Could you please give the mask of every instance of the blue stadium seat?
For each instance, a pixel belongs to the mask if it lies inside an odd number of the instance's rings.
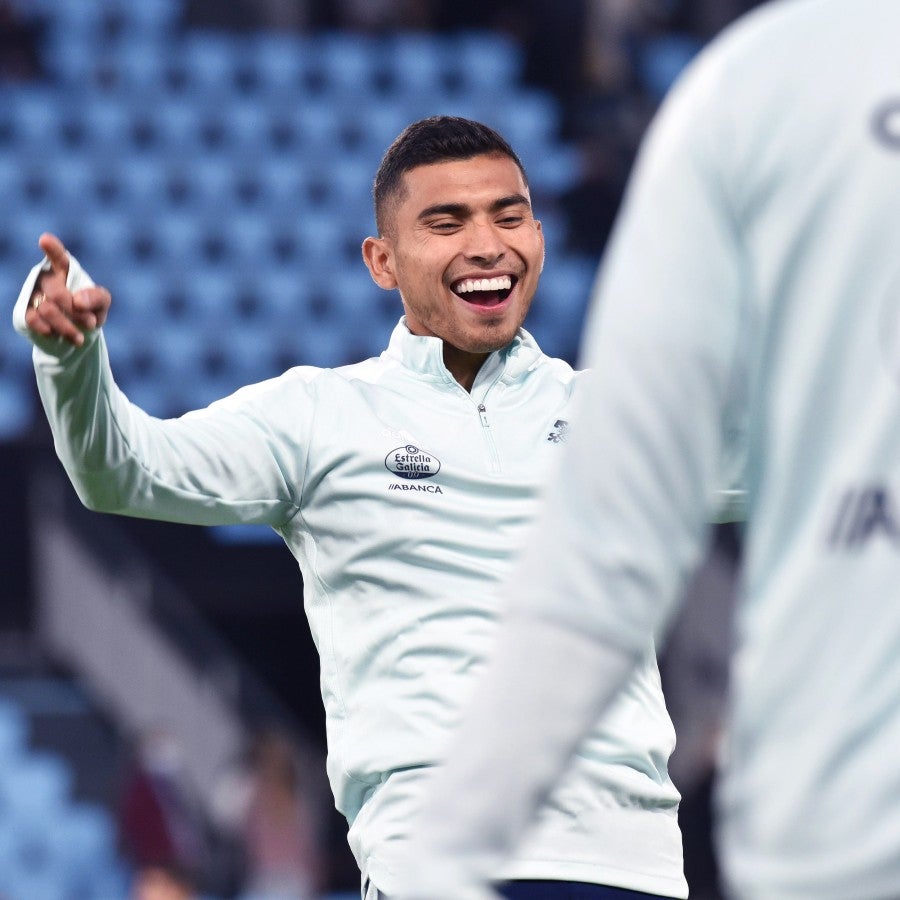
[[[365,155],[375,162],[369,175],[373,176],[378,162],[391,143],[403,129],[412,121],[408,116],[403,104],[394,100],[390,100],[383,103],[368,104],[356,110],[355,117],[366,139],[367,147],[359,147],[359,155]]]
[[[574,330],[580,328],[597,270],[597,262],[590,257],[571,257],[554,259],[546,266],[541,278],[535,303],[546,313],[552,313],[553,318]]]
[[[80,261],[98,282],[103,283],[114,271],[131,263],[134,259],[136,243],[142,226],[130,212],[121,210],[108,210],[104,214],[87,216],[80,222],[79,239],[85,249],[78,255]],[[65,243],[66,235],[62,232],[61,237]]]
[[[639,78],[645,89],[655,101],[660,102],[677,77],[702,47],[702,42],[693,36],[682,34],[666,34],[659,36],[645,39],[638,48],[636,65]]]
[[[337,96],[324,99],[304,97],[297,103],[289,121],[297,131],[299,151],[308,163],[318,159],[327,162],[332,161],[343,152],[344,124],[341,116],[336,114],[336,108],[340,101]],[[364,102],[358,96],[355,103],[356,109]]]
[[[54,82],[65,87],[85,89],[96,85],[96,76],[98,65],[98,36],[100,15],[96,7],[92,8],[86,4],[82,13],[72,13],[64,2],[49,18],[50,27],[44,38],[41,57],[42,64],[50,77]]]
[[[71,142],[100,157],[114,157],[130,148],[133,140],[134,111],[128,103],[117,96],[93,94],[86,100],[73,106],[66,116],[66,124],[79,136]]]
[[[223,156],[207,155],[201,159],[190,162],[184,167],[185,177],[191,181],[191,198],[198,213],[209,212],[213,210],[230,210],[237,205],[235,189],[236,174],[239,169],[232,160]]]
[[[308,46],[311,65],[310,76],[320,78],[325,96],[334,97],[343,94],[355,97],[360,104],[365,103],[367,95],[374,95],[377,89],[376,78],[378,71],[378,44],[370,38],[353,32],[334,31],[318,35]]]
[[[98,805],[86,803],[76,803],[71,805],[55,824],[58,830],[59,846],[63,852],[65,867],[73,875],[73,879],[82,882],[89,881],[90,872],[106,867],[116,859],[116,828],[108,812]]]
[[[4,795],[6,799],[9,813],[20,823],[45,820],[47,816],[56,814],[68,803],[72,780],[72,774],[67,764],[58,756],[41,752],[32,752],[21,757],[15,766],[5,769],[2,774]]]
[[[146,412],[157,417],[168,417],[181,414],[186,410],[178,404],[177,399],[170,394],[170,386],[168,382],[158,378],[140,377],[131,376],[121,378],[119,383],[128,398]]]
[[[296,101],[310,67],[310,56],[308,42],[294,35],[283,32],[259,31],[250,36],[247,43],[249,53],[243,63],[255,75],[257,92],[264,97],[284,98],[292,102]]]
[[[478,95],[488,92],[492,97],[515,86],[522,72],[524,61],[522,48],[512,39],[494,32],[480,31],[468,31],[454,36],[451,54],[456,63],[455,76],[462,81],[462,92]]]
[[[349,262],[356,265],[358,250],[349,246],[350,242],[346,230],[337,217],[326,209],[307,208],[298,210],[293,218],[285,217],[281,219],[280,228],[283,235],[295,244],[302,273],[306,276],[314,276],[320,273],[329,273],[340,269]]]
[[[90,216],[98,209],[105,207],[101,187],[106,170],[102,163],[90,155],[57,149],[50,152],[45,152],[38,158],[20,163],[21,189],[26,192],[37,190],[38,194],[33,202],[36,207],[45,206],[69,217]]]
[[[184,9],[184,0],[141,0],[140,4],[129,0],[104,0],[107,9],[117,11],[121,16],[127,31],[154,37],[174,29],[179,25]]]
[[[84,894],[84,900],[120,900],[130,896],[133,877],[131,871],[125,863],[119,860],[115,860],[91,872],[89,878],[89,883]],[[200,900],[214,900],[214,898],[208,897]]]
[[[133,24],[111,41],[106,41],[94,48],[94,59],[88,62],[89,72],[85,75],[92,78],[99,88],[109,92],[122,91],[145,96],[162,95],[166,88],[166,79],[171,66],[170,51],[172,38],[164,33],[157,36],[149,33],[143,24]],[[134,9],[142,9],[144,4],[134,4]]]
[[[175,159],[197,160],[206,156],[206,151],[203,146],[201,130],[204,116],[203,108],[213,102],[220,102],[221,98],[214,100],[205,93],[198,92],[194,94],[177,95],[167,95],[163,101],[150,108],[144,108],[135,111],[135,119],[141,121],[144,127],[152,136],[152,144],[156,151]],[[208,103],[202,101],[207,97]]]
[[[160,319],[171,317],[171,310],[166,308],[166,297],[169,280],[163,265],[138,265],[130,264],[107,273],[97,273],[97,279],[109,289],[112,295],[112,306],[104,330],[112,335],[123,329],[133,329],[140,334],[151,330]]]
[[[271,268],[259,271],[253,287],[258,291],[262,304],[257,317],[273,330],[274,334],[296,328],[301,329],[316,316],[317,283],[301,264],[280,269]]]
[[[378,158],[369,159],[354,155],[339,155],[329,163],[321,162],[306,168],[305,185],[307,201],[318,210],[332,217],[341,229],[350,231],[361,240],[367,234],[371,233],[374,227],[372,195],[372,179],[379,162]],[[356,246],[352,253],[356,256]]]
[[[0,203],[6,210],[14,210],[20,202],[22,186],[22,158],[13,151],[5,149],[0,152]]]
[[[388,36],[382,51],[382,57],[392,78],[391,82],[394,93],[423,94],[430,97],[446,93],[448,80],[453,70],[452,63],[456,48],[441,37],[422,32],[399,32]]]
[[[348,349],[348,335],[341,330],[325,324],[319,323],[310,325],[299,330],[284,341],[284,352],[295,353],[299,365],[309,365],[329,368],[333,368],[350,361]]]
[[[96,30],[103,26],[104,17],[107,12],[103,0],[54,0],[51,9],[53,23],[62,30],[76,31],[80,29],[93,30],[96,36]]]
[[[328,294],[321,291],[316,283],[296,273],[284,273],[279,277],[271,272],[260,283],[267,293],[265,313],[253,321],[243,322],[237,326],[233,360],[241,381],[249,382],[276,375],[295,365],[334,365],[344,347],[330,343],[333,331],[330,321],[323,321],[323,315],[327,316]],[[327,332],[326,338],[320,338],[323,331]]]
[[[0,698],[0,759],[19,755],[25,750],[29,727],[26,716],[18,704],[6,698]],[[0,422],[4,422],[4,418],[0,417]]]
[[[58,234],[66,234],[69,216],[57,209],[51,209],[45,204],[20,205],[13,217],[4,225],[4,239],[9,245],[8,264],[19,267],[19,275],[15,287],[18,288],[30,268],[41,260],[42,255],[37,243],[38,239],[43,231],[54,231]]]
[[[396,101],[402,110],[406,124],[424,117],[434,115],[451,115],[474,119],[490,124],[490,116],[495,113],[498,106],[492,95],[476,94],[443,94],[437,95],[418,94],[399,97]]]
[[[33,421],[35,413],[35,406],[32,402],[29,384],[31,380],[30,374],[24,368],[19,375],[0,375],[0,442],[14,440],[22,436]],[[0,735],[0,741],[5,739]]]
[[[189,321],[203,327],[205,332],[210,333],[228,330],[237,318],[237,295],[238,285],[233,272],[220,265],[201,264],[198,260],[189,274],[185,287],[189,303]]]
[[[554,98],[547,92],[531,89],[521,89],[515,93],[515,99],[507,104],[491,104],[490,109],[485,106],[483,121],[497,128],[514,147],[524,149],[531,147],[541,147],[555,143],[558,139],[558,133],[561,122],[559,106]]]
[[[283,214],[290,215],[304,201],[307,175],[305,161],[301,154],[288,156],[268,157],[262,160],[256,170],[256,174],[259,179],[260,193],[258,204],[265,215],[275,217]]]
[[[241,65],[250,56],[248,46],[236,35],[221,31],[194,29],[187,32],[175,46],[175,56],[183,68],[185,79],[183,89],[186,95],[220,97],[232,94],[236,83],[236,75]]]
[[[11,149],[24,155],[34,152],[44,152],[62,144],[62,127],[69,110],[69,97],[63,92],[40,85],[17,85],[5,91],[0,109],[3,118],[9,125],[12,131],[12,142]]]
[[[236,157],[243,157],[258,165],[269,151],[269,139],[272,123],[272,112],[270,106],[251,96],[245,99],[236,97],[229,103],[226,112],[220,118],[225,140],[224,152]]]
[[[265,210],[243,209],[238,208],[210,225],[207,232],[213,240],[221,242],[225,253],[219,265],[222,270],[228,272],[233,279],[246,278],[249,272],[253,275],[294,262],[286,248],[284,258],[278,258],[277,227],[274,219],[266,214]]]
[[[171,209],[147,223],[142,223],[142,231],[146,233],[156,248],[157,258],[166,268],[171,275],[185,276],[195,268],[205,230],[202,211],[195,208]]]
[[[540,142],[535,145],[526,145],[522,158],[534,192],[557,196],[577,184],[581,176],[581,165],[577,148],[567,145]]]
[[[122,377],[123,389],[130,398],[153,414],[162,415],[179,414],[197,405],[206,405],[212,398],[205,395],[201,403],[197,398],[196,386],[204,374],[201,364],[204,353],[210,348],[211,342],[207,331],[189,327],[162,318],[152,332],[141,335],[135,346],[144,361],[139,369],[133,369]]]
[[[172,179],[179,171],[178,167],[170,164],[163,154],[140,155],[130,154],[125,157],[104,162],[105,169],[118,187],[116,205],[120,206],[122,212],[141,218],[151,218],[163,212],[167,206],[176,205],[168,191]],[[189,191],[193,183],[193,170],[182,171],[185,189]]]
[[[171,414],[177,416],[193,410],[204,409],[216,401],[228,396],[240,387],[244,386],[244,382],[237,379],[234,369],[229,367],[215,373],[210,373],[198,368],[189,378],[178,380],[177,383],[171,382],[170,396],[172,400]]]
[[[303,333],[310,326],[300,317],[295,315],[250,322],[235,323],[230,330],[227,351],[229,366],[228,392],[244,385],[255,383],[280,375],[287,367],[287,362],[282,356],[284,345],[292,342],[295,334]],[[290,364],[307,361],[291,359]]]
[[[18,858],[26,860],[14,866],[0,878],[0,888],[11,897],[33,900],[68,900],[69,895],[62,874],[54,868],[55,860],[51,857],[44,862],[30,860],[40,860],[40,845],[28,844],[20,840],[21,849]]]

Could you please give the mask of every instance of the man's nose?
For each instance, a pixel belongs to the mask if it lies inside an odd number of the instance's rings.
[[[466,249],[466,256],[474,261],[484,265],[495,264],[505,253],[506,245],[499,230],[491,224],[472,222],[467,233],[468,239]]]

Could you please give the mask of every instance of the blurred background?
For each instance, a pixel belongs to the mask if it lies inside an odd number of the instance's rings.
[[[107,330],[114,372],[130,398],[155,415],[174,416],[298,363],[335,366],[380,353],[401,311],[398,297],[374,287],[360,258],[360,241],[374,230],[370,182],[385,148],[407,123],[429,114],[458,114],[485,121],[507,136],[526,166],[547,241],[547,265],[527,325],[546,352],[574,361],[587,297],[643,130],[675,77],[707,41],[754,2],[732,0],[231,0],[0,0],[0,282],[10,311],[45,230],[53,230],[115,299]],[[9,900],[159,900],[196,897],[270,900],[358,896],[358,874],[324,781],[324,736],[317,658],[303,615],[301,578],[289,553],[264,529],[199,529],[99,516],[80,509],[56,461],[33,385],[29,348],[8,324],[0,332],[0,498],[6,515],[0,556],[0,896]],[[694,686],[672,682],[673,710],[687,709],[680,779],[688,803],[700,804],[698,835],[685,833],[693,897],[716,896],[714,863],[703,818],[723,687],[727,616],[702,612],[673,647],[693,660]],[[717,536],[718,564],[695,593],[727,596],[736,546],[728,533]]]

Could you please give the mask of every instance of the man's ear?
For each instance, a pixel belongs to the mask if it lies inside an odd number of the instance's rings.
[[[388,290],[397,288],[397,281],[394,272],[394,262],[393,253],[388,240],[382,237],[377,238],[369,236],[365,239],[362,245],[362,256],[372,278],[379,287]]]
[[[545,238],[540,220],[535,220],[536,228],[540,236],[542,245],[541,250],[541,258],[540,271],[543,272],[545,261],[546,251]]]

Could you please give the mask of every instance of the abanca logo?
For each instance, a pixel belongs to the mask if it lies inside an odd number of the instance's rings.
[[[413,445],[408,444],[391,451],[385,458],[385,467],[400,478],[414,480],[433,477],[439,472],[441,465],[437,458]]]

